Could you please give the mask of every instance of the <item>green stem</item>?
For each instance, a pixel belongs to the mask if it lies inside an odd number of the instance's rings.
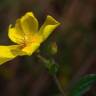
[[[64,91],[56,75],[53,76],[55,82],[57,85],[59,90],[62,94],[62,96],[66,96],[65,95]]]
[[[52,75],[56,84],[57,85],[60,92],[61,92],[62,96],[66,96],[65,95],[64,91],[56,75]],[[42,61],[44,62],[42,63],[48,64],[49,62],[47,59],[40,55],[37,55],[38,58]]]

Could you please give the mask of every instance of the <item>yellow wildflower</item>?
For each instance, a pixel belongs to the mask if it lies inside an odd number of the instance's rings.
[[[59,26],[60,23],[53,18],[54,17],[48,16],[47,17],[44,23],[38,31],[38,21],[32,12],[27,12],[26,14],[19,19],[16,20],[16,23],[14,27],[11,25],[9,25],[8,35],[11,40],[15,43],[16,43],[15,45],[5,46],[0,46],[0,64],[1,64],[13,59],[18,56],[28,55],[32,55],[34,51],[35,52],[37,50],[42,42],[47,39],[47,38],[52,32],[55,28]]]

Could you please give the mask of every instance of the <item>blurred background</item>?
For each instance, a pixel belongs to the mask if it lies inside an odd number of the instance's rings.
[[[14,44],[9,40],[8,35],[8,28],[9,24],[15,24],[16,19],[22,16],[27,12],[29,11],[33,11],[33,12],[37,18],[40,24],[40,26],[42,25],[47,15],[50,15],[60,22],[61,24],[41,46],[40,49],[40,54],[46,58],[50,58],[50,57],[54,58],[54,59],[59,66],[59,70],[57,74],[57,77],[62,87],[67,93],[73,85],[74,87],[75,82],[83,76],[87,74],[96,73],[96,0],[0,0],[0,45],[5,45]],[[49,73],[47,69],[43,66],[43,62],[41,62],[37,57],[35,52],[32,56],[28,56],[18,57],[0,66],[0,96],[60,96],[58,88],[53,78]],[[53,44],[54,42],[56,43],[58,47],[58,52],[54,55],[52,55],[49,47],[47,46]],[[94,85],[88,92],[83,95],[85,96],[96,96],[96,88]]]

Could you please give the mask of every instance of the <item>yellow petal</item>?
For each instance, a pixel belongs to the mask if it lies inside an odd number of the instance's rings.
[[[10,39],[14,42],[18,44],[20,44],[24,41],[24,37],[25,35],[21,27],[20,20],[19,19],[17,20],[16,21],[15,27],[12,27],[12,25],[9,25],[9,30],[8,35]]]
[[[21,50],[25,53],[25,54],[30,56],[31,55],[39,48],[40,44],[41,43],[32,43],[30,44]]]
[[[60,23],[53,18],[54,17],[48,16],[47,17],[44,23],[41,27],[39,33],[43,36],[44,40],[48,38],[47,37],[51,34],[54,29],[60,25]]]
[[[10,60],[15,58],[17,55],[18,54],[15,54],[11,51],[15,49],[16,49],[17,46],[11,45],[13,46],[0,46],[0,65]]]
[[[30,35],[31,34],[32,36],[32,33],[35,34],[33,33],[38,31],[38,22],[33,13],[31,12],[27,12],[21,19],[21,25],[23,30],[26,35]]]

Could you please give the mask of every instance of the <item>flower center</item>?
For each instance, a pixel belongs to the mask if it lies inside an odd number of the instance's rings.
[[[33,43],[41,43],[42,41],[42,37],[36,34],[33,36],[26,36],[24,39],[23,44],[22,42],[21,47],[22,49],[26,47],[27,46],[28,46]]]

